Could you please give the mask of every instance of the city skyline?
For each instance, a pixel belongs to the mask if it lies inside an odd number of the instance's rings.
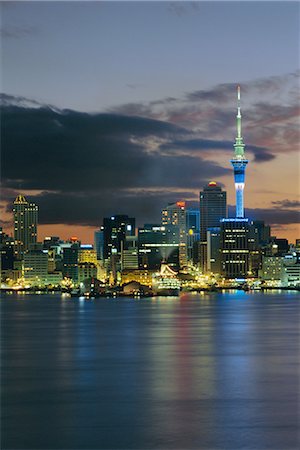
[[[87,242],[92,240],[93,231],[102,224],[102,217],[118,214],[126,214],[137,218],[139,225],[159,220],[161,209],[168,203],[184,200],[197,205],[199,192],[209,181],[215,180],[228,192],[228,205],[235,205],[232,171],[229,163],[235,138],[236,86],[240,83],[242,91],[243,133],[247,155],[250,161],[245,192],[246,217],[264,220],[272,226],[272,234],[293,241],[298,237],[299,205],[299,168],[297,151],[299,147],[299,61],[298,56],[299,4],[278,2],[270,4],[193,3],[125,4],[92,3],[85,5],[49,4],[19,4],[3,5],[3,157],[3,183],[2,206],[5,211],[2,224],[5,231],[11,230],[11,203],[20,192],[40,206],[39,239],[50,234],[68,238],[71,232]],[[116,19],[117,7],[122,9],[126,21],[117,23],[117,30],[124,39],[116,47],[116,40],[109,40],[109,27]],[[254,23],[256,36],[241,32],[246,16],[251,27]],[[152,31],[148,21],[164,25],[165,35]],[[205,22],[216,24],[213,40]],[[268,39],[261,39],[268,18]],[[283,27],[285,38],[276,34],[279,24]],[[70,61],[63,62],[62,55],[69,51]],[[129,32],[130,26],[138,17],[138,25]],[[74,71],[79,62],[83,64],[82,72]],[[99,53],[95,52],[95,42],[101,41]],[[83,47],[88,41],[91,47],[84,54]],[[54,27],[54,14],[59,12],[59,18]],[[49,70],[56,58],[55,71]],[[259,54],[256,49],[259,41],[261,46]],[[79,57],[75,65],[76,47]],[[234,22],[238,29],[230,30]],[[141,34],[141,24],[147,28]],[[227,19],[225,30],[222,17]]]

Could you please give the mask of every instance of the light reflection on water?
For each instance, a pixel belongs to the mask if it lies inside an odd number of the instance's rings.
[[[2,449],[204,449],[275,449],[286,450],[299,448],[298,424],[299,420],[299,297],[297,293],[255,293],[238,291],[222,293],[184,294],[180,297],[143,299],[99,299],[88,301],[57,296],[8,296],[1,299],[2,319]]]

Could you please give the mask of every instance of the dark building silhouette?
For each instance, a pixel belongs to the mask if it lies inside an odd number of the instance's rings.
[[[198,249],[200,266],[203,272],[207,272],[208,269],[207,264],[207,232],[209,228],[220,227],[220,220],[227,217],[227,193],[221,189],[216,182],[212,181],[200,191],[200,240]]]

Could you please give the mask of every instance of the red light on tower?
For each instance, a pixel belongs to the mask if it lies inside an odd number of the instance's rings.
[[[214,187],[217,186],[217,183],[214,181],[212,181],[208,183],[209,188],[210,187]]]
[[[185,208],[186,204],[186,202],[184,201],[178,201],[176,204],[177,206],[181,208]]]

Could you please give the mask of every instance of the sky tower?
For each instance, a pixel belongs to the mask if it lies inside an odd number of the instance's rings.
[[[240,104],[240,86],[238,86],[237,91],[237,97],[238,101],[237,108],[237,134],[234,146],[234,158],[230,161],[234,169],[234,176],[236,196],[236,218],[244,218],[244,200],[245,170],[249,160],[245,160],[244,151],[245,146],[243,142],[242,131],[242,120]]]

